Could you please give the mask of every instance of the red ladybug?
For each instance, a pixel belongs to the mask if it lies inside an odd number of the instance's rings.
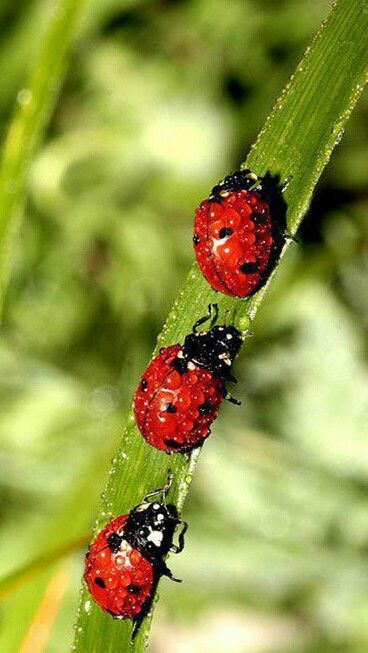
[[[151,493],[144,498],[142,503],[132,509],[128,515],[122,515],[114,519],[100,531],[86,555],[84,578],[92,597],[103,610],[118,619],[132,619],[134,624],[132,638],[136,635],[143,619],[149,611],[160,576],[165,575],[177,582],[182,582],[173,577],[165,563],[164,558],[169,551],[178,553],[184,548],[184,534],[188,525],[179,518],[176,506],[164,502],[171,485],[173,476],[169,475],[168,481],[164,488]],[[178,524],[183,524],[183,528],[179,536],[179,545],[173,545],[173,535]],[[161,494],[163,500],[151,502],[147,499]]]
[[[207,280],[214,289],[234,297],[246,298],[257,292],[267,281],[279,257],[285,242],[286,206],[281,193],[287,186],[279,187],[277,178],[267,174],[260,179],[247,168],[233,173],[213,188],[210,197],[202,202],[196,212],[193,242],[198,265]]]
[[[241,333],[233,326],[220,325],[212,326],[217,319],[218,309],[217,304],[209,306],[209,314],[196,322],[191,333],[185,337],[184,345],[177,344],[161,349],[159,354],[147,368],[137,389],[134,400],[134,408],[138,426],[143,436],[149,444],[168,453],[178,452],[185,453],[200,445],[210,433],[210,426],[217,416],[220,405],[224,398],[234,403],[239,403],[228,394],[226,387],[226,381],[236,381],[231,372],[231,366],[239,350],[243,340]],[[211,328],[207,331],[197,332],[197,328],[215,312]]]

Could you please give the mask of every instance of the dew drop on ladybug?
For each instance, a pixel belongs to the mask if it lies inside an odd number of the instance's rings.
[[[246,298],[257,292],[267,281],[278,260],[285,242],[286,214],[286,204],[282,196],[282,188],[278,183],[279,179],[268,174],[260,179],[247,168],[233,173],[213,188],[209,198],[203,201],[196,211],[193,240],[196,259],[203,274],[213,289],[234,297]]]
[[[198,326],[210,318],[211,314],[218,310],[216,305],[210,305],[210,313],[195,324],[192,333],[187,335],[183,345],[176,344],[161,349],[159,354],[150,364],[143,375],[134,397],[134,407],[137,424],[142,435],[150,445],[167,453],[186,453],[201,445],[210,433],[210,426],[216,418],[221,404],[224,398],[236,403],[229,395],[226,386],[226,382],[235,380],[231,373],[231,367],[243,341],[241,333],[233,326],[213,325],[206,331],[197,331]]]
[[[133,619],[133,638],[138,631],[142,621],[148,613],[160,577],[164,575],[176,581],[164,560],[168,552],[180,553],[184,546],[184,534],[188,525],[180,519],[176,507],[172,504],[166,504],[165,497],[171,486],[171,476],[165,487],[152,493],[143,499],[142,503],[132,509],[128,514],[117,517],[111,521],[98,533],[86,556],[84,578],[90,593],[96,603],[107,613],[117,619]],[[184,525],[179,536],[178,546],[172,543],[176,527],[180,524]],[[158,494],[162,496],[161,500],[149,501]]]

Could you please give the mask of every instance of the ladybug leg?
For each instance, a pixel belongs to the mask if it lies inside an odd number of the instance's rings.
[[[184,537],[186,532],[188,528],[188,524],[185,521],[181,522],[183,524],[183,528],[180,533],[178,539],[178,545],[172,545],[170,549],[170,551],[176,554],[180,553],[183,549],[185,544],[185,539]]]
[[[226,388],[224,388],[224,399],[228,401],[228,402],[239,406],[241,405],[241,401],[236,399],[228,392]]]
[[[241,405],[241,401],[234,398],[228,391],[225,385],[224,383],[222,391],[222,397],[230,403],[237,405]],[[234,376],[230,375],[228,379],[230,381],[237,384],[237,380]]]
[[[171,571],[167,566],[165,562],[162,562],[161,573],[161,575],[167,576],[169,578],[173,581],[179,583],[183,582],[182,581],[182,579],[177,579],[179,578],[174,577]]]

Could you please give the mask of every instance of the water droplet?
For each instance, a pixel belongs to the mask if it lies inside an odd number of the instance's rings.
[[[25,88],[23,88],[18,92],[17,97],[17,101],[20,105],[24,106],[30,103],[32,99],[32,94],[30,90]]]

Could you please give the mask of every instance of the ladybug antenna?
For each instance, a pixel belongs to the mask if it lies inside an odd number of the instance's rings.
[[[234,325],[236,320],[238,309],[241,308],[237,305],[239,304],[235,304],[234,309],[233,307],[232,318],[232,324]]]
[[[168,493],[169,492],[172,485],[173,477],[173,473],[172,475],[171,469],[168,469],[167,474],[167,479],[166,483],[163,487],[156,490],[144,496],[143,502],[145,502],[150,498],[160,495],[162,496],[163,503],[165,503],[165,500]]]
[[[212,318],[212,319],[210,327],[211,329],[216,322],[218,318],[219,309],[218,308],[218,304],[216,303],[211,303],[208,307],[208,313],[203,317],[197,320],[193,326],[193,333],[196,333],[199,326],[200,326],[207,321]]]

